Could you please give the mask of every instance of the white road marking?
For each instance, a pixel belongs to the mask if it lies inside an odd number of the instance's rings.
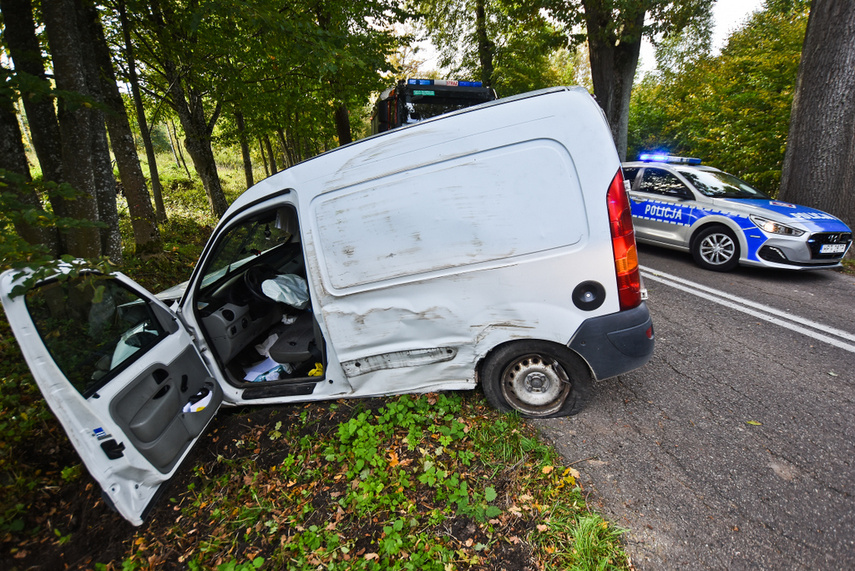
[[[749,300],[742,298],[663,272],[641,265],[641,274],[644,278],[670,286],[685,292],[786,328],[850,352],[855,353],[855,345],[848,343],[844,340],[855,342],[855,334],[841,330]]]

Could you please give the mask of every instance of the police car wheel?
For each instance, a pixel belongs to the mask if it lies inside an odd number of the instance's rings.
[[[528,418],[544,418],[570,415],[579,412],[587,400],[593,380],[587,365],[568,348],[560,345],[535,341],[522,341],[501,346],[488,356],[482,368],[481,380],[484,393],[489,403],[499,410],[507,412],[513,410]]]
[[[738,265],[739,257],[739,247],[737,239],[730,230],[722,226],[711,226],[701,230],[692,242],[692,254],[695,261],[700,267],[710,270],[723,272],[732,270]]]

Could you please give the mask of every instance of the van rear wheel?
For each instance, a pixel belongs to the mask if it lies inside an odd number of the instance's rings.
[[[588,397],[593,378],[585,362],[568,348],[557,344],[534,341],[523,341],[502,346],[489,355],[482,368],[482,387],[488,402],[499,410],[507,412],[513,410],[528,418],[542,418],[571,415],[581,410]]]

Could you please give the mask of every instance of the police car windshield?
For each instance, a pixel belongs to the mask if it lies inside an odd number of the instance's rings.
[[[718,198],[759,199],[769,199],[766,194],[750,186],[745,182],[727,173],[719,171],[705,171],[686,168],[688,169],[678,169],[680,173],[694,185],[697,190],[706,196]]]

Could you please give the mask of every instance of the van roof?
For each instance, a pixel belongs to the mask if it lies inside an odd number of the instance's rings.
[[[411,141],[416,132],[427,134],[433,130],[436,134],[443,132],[446,139],[424,138],[424,148],[447,142],[449,136],[461,133],[448,128],[462,117],[483,113],[492,108],[518,105],[523,101],[563,93],[583,95],[593,103],[593,107],[599,108],[585,88],[575,87],[552,87],[508,97],[465,108],[371,136],[331,150],[301,162],[260,181],[240,195],[223,216],[224,221],[251,204],[294,188],[298,181],[302,184],[322,176],[334,179],[344,177],[347,170],[378,160],[392,156],[399,152],[395,142]],[[506,119],[512,122],[513,115],[507,115]],[[440,124],[445,128],[437,129]]]

